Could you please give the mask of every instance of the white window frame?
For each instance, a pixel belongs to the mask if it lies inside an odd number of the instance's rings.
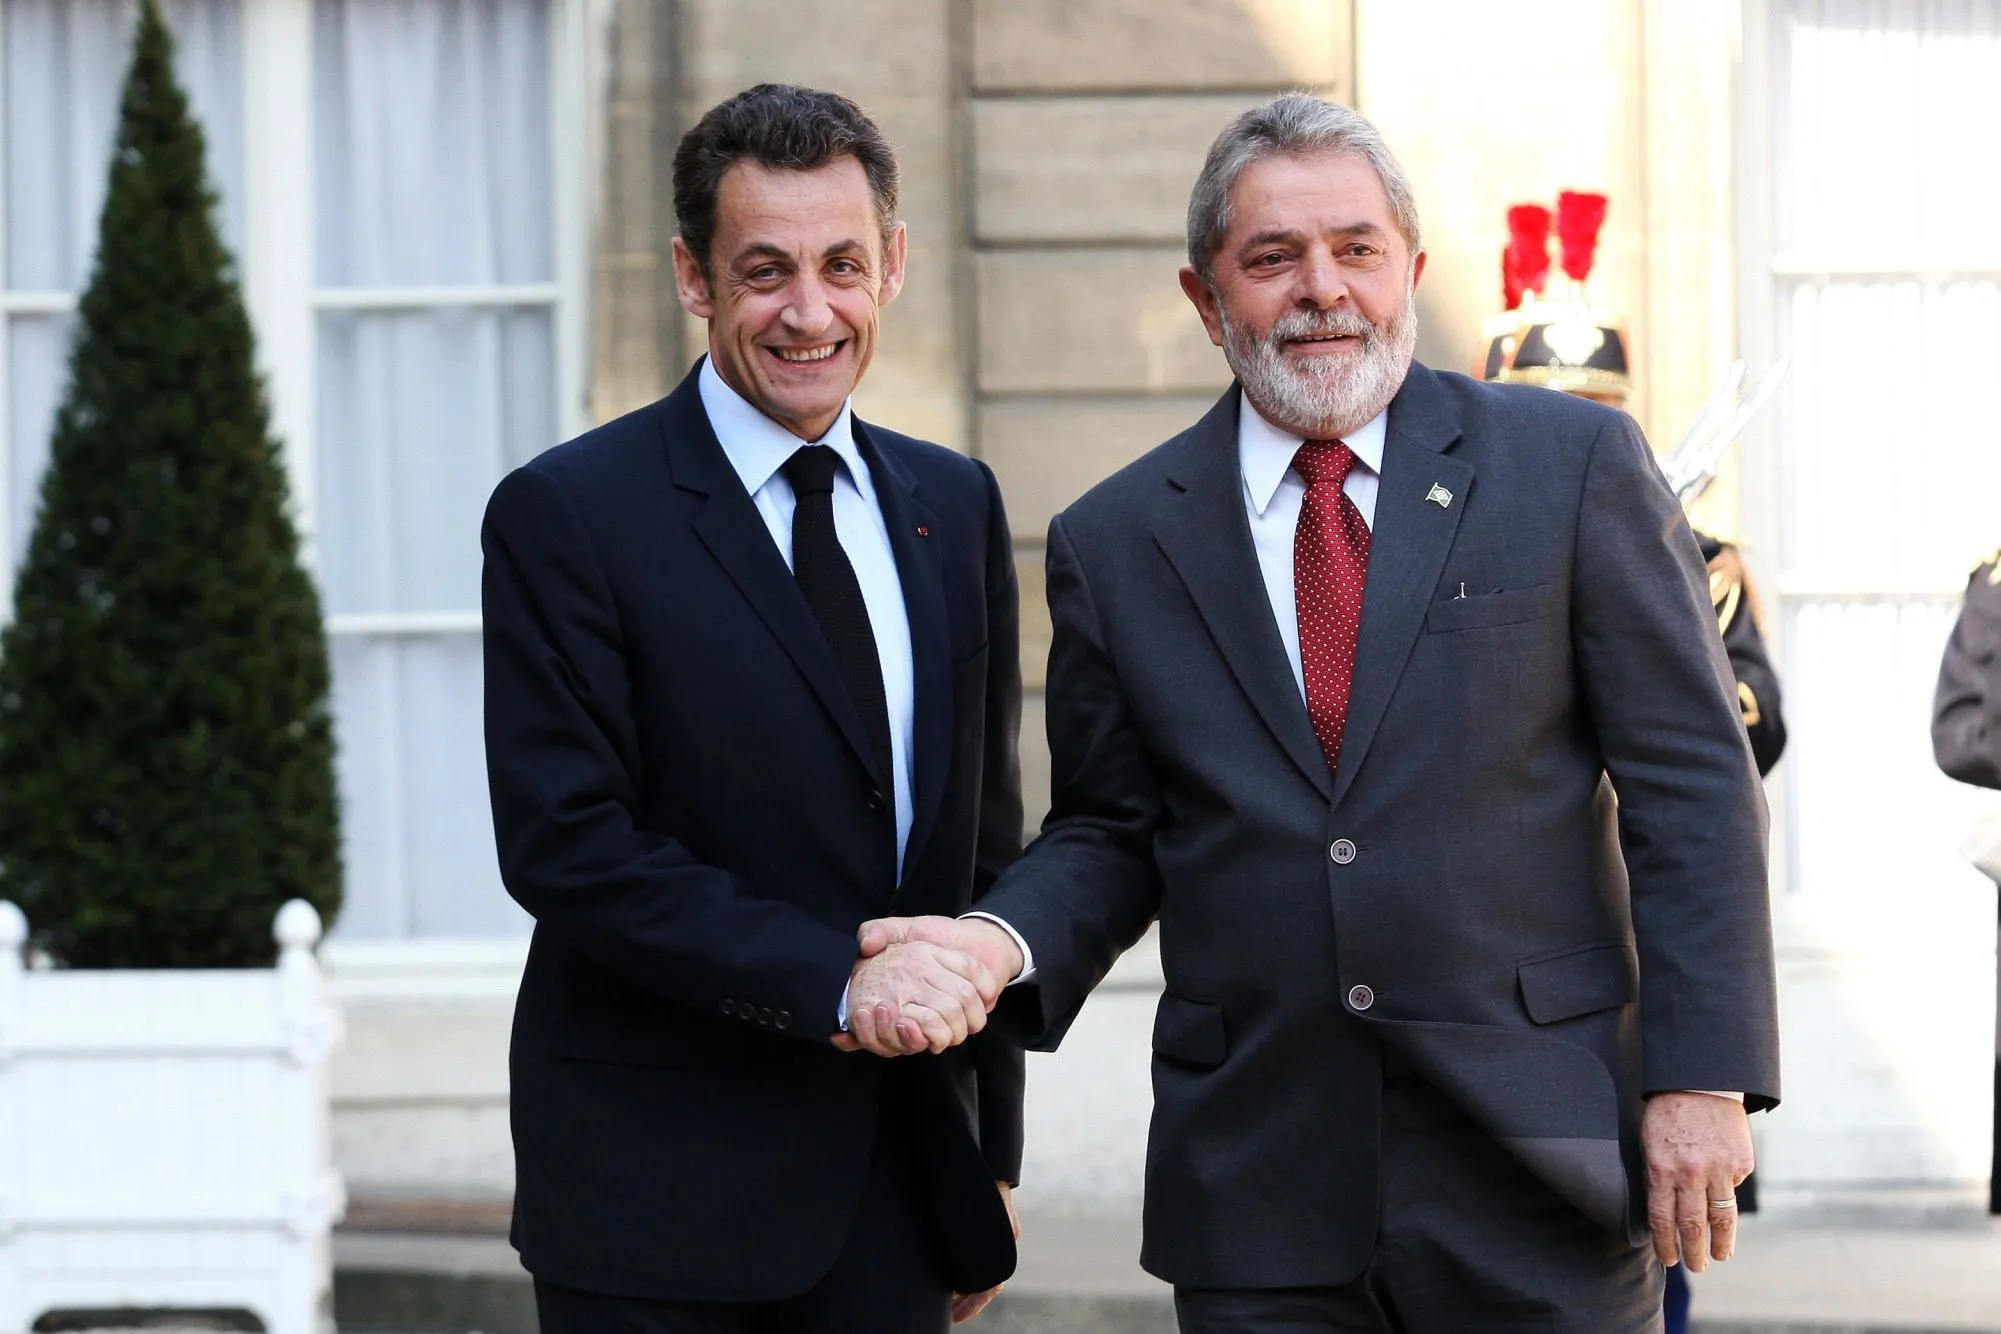
[[[284,447],[295,512],[309,567],[318,573],[316,398],[318,314],[329,309],[415,309],[451,307],[544,307],[554,309],[556,440],[575,435],[588,426],[589,251],[586,0],[551,0],[551,101],[555,274],[552,282],[503,286],[428,288],[321,288],[316,284],[315,177],[313,152],[313,0],[241,0],[244,71],[244,239],[238,265],[271,405],[273,427]],[[8,318],[18,315],[71,313],[78,293],[7,290],[0,285],[0,458],[11,459],[11,371]],[[331,635],[462,633],[480,628],[476,611],[332,616],[327,623]],[[10,618],[14,582],[11,466],[0,469],[0,622]],[[0,209],[0,257],[6,254],[5,215]],[[4,120],[0,120],[0,155],[4,155]]]
[[[1776,249],[1773,231],[1775,167],[1772,114],[1772,8],[1768,0],[1743,0],[1740,67],[1737,83],[1738,157],[1737,202],[1741,339],[1747,361],[1753,366],[1770,365],[1779,354],[1776,313],[1780,296],[1787,286],[1816,279],[1863,278],[1931,283],[1952,279],[2001,276],[2001,242],[1988,254],[1917,254],[1888,265],[1875,256]],[[1743,532],[1753,549],[1773,553],[1772,569],[1767,580],[1775,627],[1789,624],[1788,610],[1805,602],[1958,604],[1964,592],[1964,579],[1943,583],[1892,577],[1865,583],[1786,569],[1783,563],[1784,448],[1774,410],[1741,442],[1741,516]],[[1772,778],[1772,881],[1788,895],[1800,891],[1792,876],[1797,851],[1784,763]],[[1784,634],[1771,645],[1783,679]]]
[[[550,0],[550,108],[554,281],[530,284],[454,287],[326,288],[316,283],[313,0],[240,0],[244,91],[243,239],[238,269],[256,339],[257,363],[268,389],[273,428],[282,444],[304,561],[318,578],[317,333],[321,311],[341,309],[544,308],[552,310],[556,409],[553,444],[587,429],[590,288],[589,187],[593,145],[588,102],[587,0]],[[0,284],[0,625],[12,617],[13,562],[10,319],[18,314],[63,314],[75,310],[78,293],[8,291]],[[330,637],[477,634],[482,620],[476,607],[440,611],[331,614],[325,624]],[[5,213],[0,209],[0,259],[5,256]],[[5,154],[4,121],[0,121],[0,154]]]

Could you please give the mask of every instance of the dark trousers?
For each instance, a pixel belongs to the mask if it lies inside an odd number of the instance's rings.
[[[1420,1078],[1403,1071],[1386,1078],[1382,1140],[1382,1201],[1376,1255],[1359,1279],[1338,1287],[1267,1290],[1175,1289],[1181,1334],[1603,1334],[1658,1334],[1662,1327],[1662,1271],[1649,1249],[1637,1249],[1603,1229],[1559,1197]]]
[[[863,1334],[941,1334],[949,1328],[950,1300],[944,1257],[921,1185],[909,1110],[886,1099],[864,1192],[846,1244],[830,1271],[804,1293],[773,1303],[692,1303],[637,1300],[577,1291],[536,1280],[535,1291],[541,1334]]]

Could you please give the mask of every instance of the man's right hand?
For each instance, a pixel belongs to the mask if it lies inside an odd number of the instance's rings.
[[[1002,984],[985,964],[972,954],[921,939],[902,939],[867,948],[865,926],[863,949],[850,978],[848,993],[848,1032],[836,1036],[833,1043],[844,1050],[865,1050],[880,1056],[897,1056],[921,1051],[942,1052],[982,1030]]]
[[[978,972],[966,974],[979,989],[983,1005],[976,1023],[968,1024],[966,1036],[980,1031],[1002,988],[1019,976],[1025,966],[1021,951],[1008,932],[989,920],[927,917],[877,919],[864,924],[858,934],[859,970],[870,961],[912,947],[932,947],[948,957],[967,959]],[[835,1044],[845,1050],[867,1050],[884,1057],[945,1049],[938,1042],[938,1028],[928,1005],[897,1004],[886,998],[872,998],[868,1005],[857,1004],[857,992],[851,987],[849,998],[849,1031],[836,1037]]]
[[[1003,987],[1021,974],[1025,964],[1021,950],[1010,933],[991,920],[979,917],[957,918],[928,916],[878,919],[863,923],[858,936],[860,956],[868,958],[891,946],[912,942],[923,942],[964,953],[980,961]]]

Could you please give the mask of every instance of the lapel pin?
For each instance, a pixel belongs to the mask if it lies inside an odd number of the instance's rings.
[[[1453,493],[1441,484],[1435,482],[1425,498],[1428,502],[1436,504],[1442,509],[1448,509],[1453,500]]]
[[[918,526],[915,531],[920,538],[928,538],[930,534],[930,530],[925,526]]]

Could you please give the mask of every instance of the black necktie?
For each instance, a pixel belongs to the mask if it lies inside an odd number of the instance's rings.
[[[808,445],[797,450],[782,468],[797,497],[793,522],[793,568],[796,581],[828,641],[840,673],[859,716],[888,802],[894,779],[889,720],[880,661],[864,596],[856,573],[837,537],[832,492],[838,456],[829,447]]]

